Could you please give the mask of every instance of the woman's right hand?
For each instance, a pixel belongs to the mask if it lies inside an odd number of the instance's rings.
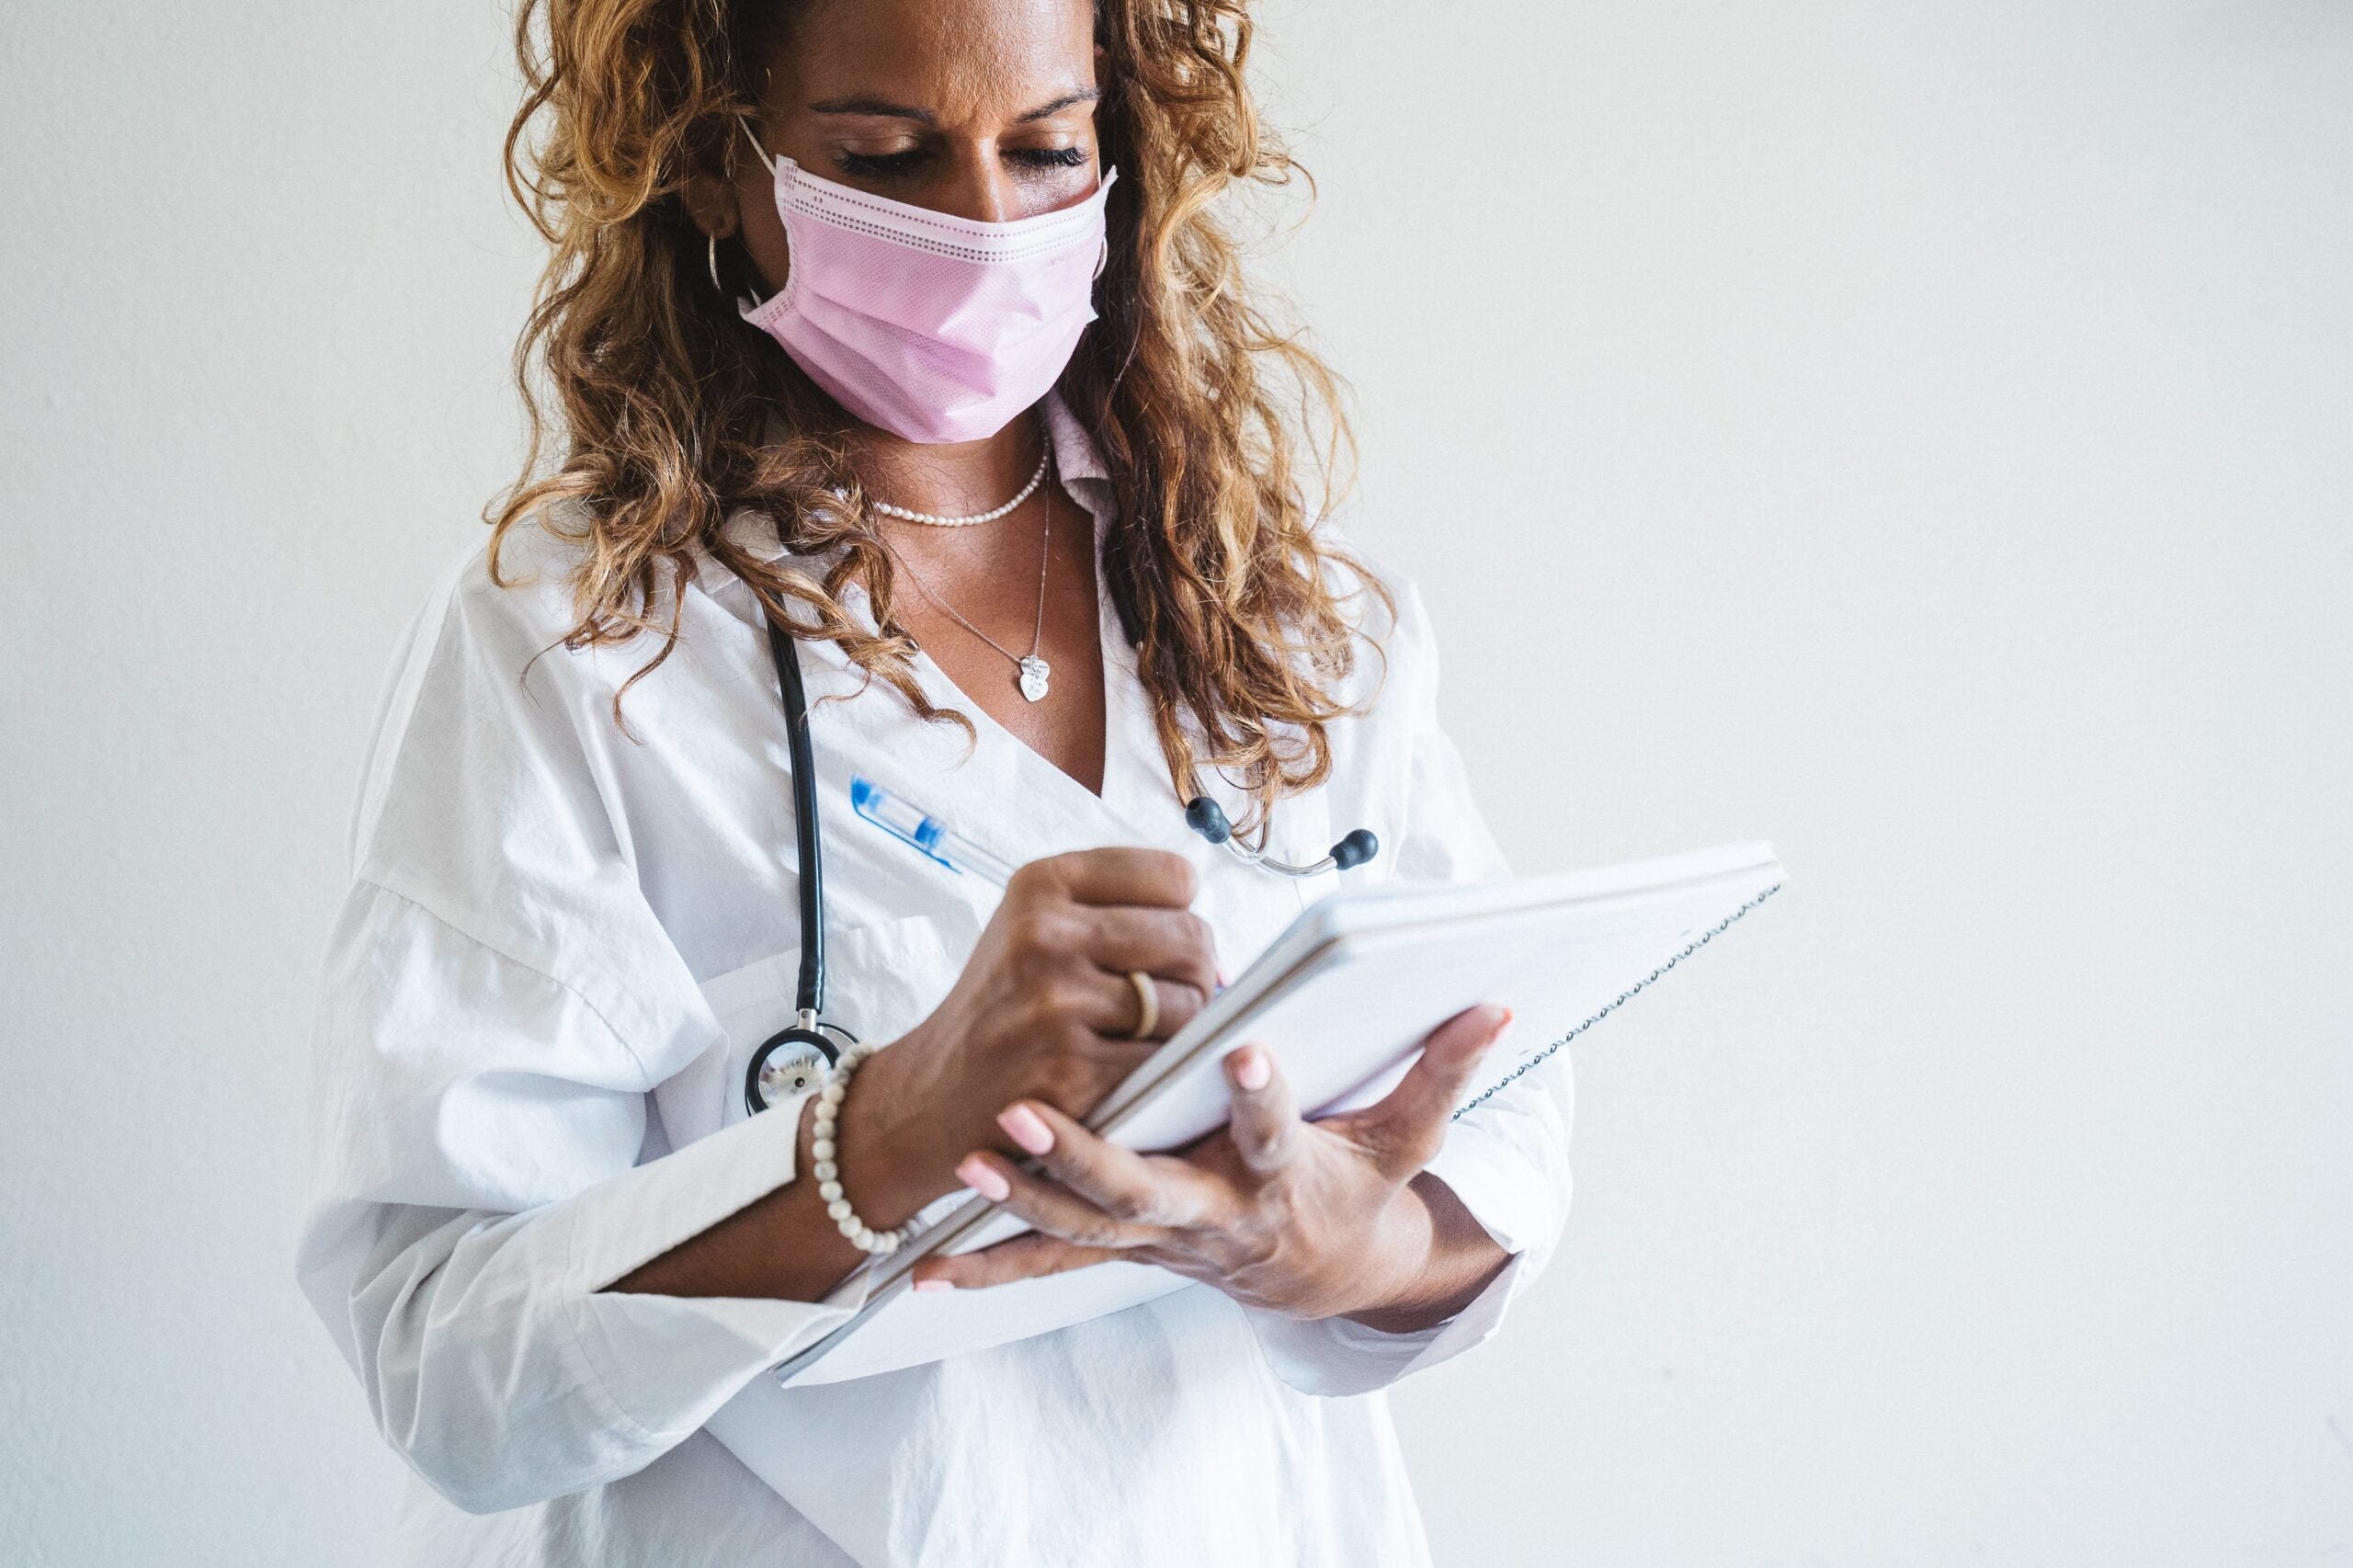
[[[842,1103],[836,1137],[843,1193],[864,1221],[879,1230],[899,1225],[940,1195],[961,1188],[954,1166],[976,1147],[1014,1151],[995,1118],[1008,1104],[1034,1098],[1081,1121],[1156,1045],[1196,1014],[1212,990],[1216,972],[1209,927],[1189,910],[1195,885],[1191,865],[1175,853],[1108,847],[1051,857],[1017,870],[963,971],[939,1006],[913,1030],[864,1062]],[[794,1179],[627,1275],[608,1289],[658,1295],[822,1300],[864,1258],[839,1233],[815,1180]],[[1142,1008],[1129,971],[1153,976],[1158,1017],[1151,1040],[1131,1040]],[[795,1170],[812,1170],[813,1102],[803,1101]]]
[[[1014,875],[963,971],[936,1011],[861,1068],[843,1108],[840,1155],[847,1194],[872,1224],[890,1224],[958,1185],[953,1166],[975,1147],[1013,1148],[995,1120],[997,1110],[1021,1097],[1040,1099],[1081,1121],[1128,1074],[1199,1011],[1214,989],[1217,969],[1210,928],[1189,907],[1196,889],[1192,866],[1175,853],[1138,848],[1104,848],[1062,854],[1024,866]],[[1132,1038],[1143,1008],[1130,971],[1152,977],[1158,1017],[1149,1038]]]

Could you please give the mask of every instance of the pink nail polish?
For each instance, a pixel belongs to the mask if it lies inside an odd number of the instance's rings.
[[[956,1168],[956,1175],[964,1185],[993,1202],[1001,1202],[1009,1197],[1009,1185],[1002,1176],[977,1155],[969,1156]]]
[[[1007,1108],[997,1117],[998,1123],[1018,1146],[1032,1154],[1045,1154],[1054,1146],[1054,1134],[1043,1120],[1026,1105],[1017,1104]]]
[[[1263,1049],[1253,1046],[1245,1049],[1247,1052],[1236,1065],[1235,1081],[1239,1087],[1247,1092],[1256,1092],[1264,1089],[1271,1079],[1271,1063]]]
[[[916,1280],[912,1284],[912,1290],[916,1292],[925,1293],[952,1290],[956,1288],[953,1281],[946,1278],[932,1278]]]

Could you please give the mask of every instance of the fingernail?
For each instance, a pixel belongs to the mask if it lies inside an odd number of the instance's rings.
[[[1270,1080],[1271,1064],[1264,1051],[1256,1046],[1245,1048],[1235,1067],[1234,1078],[1237,1085],[1246,1092],[1256,1092],[1265,1088]]]
[[[942,1278],[928,1278],[915,1280],[911,1287],[913,1290],[919,1293],[925,1293],[952,1290],[956,1288],[952,1280]]]
[[[1009,1197],[1009,1185],[1006,1178],[978,1155],[969,1155],[956,1169],[956,1175],[964,1185],[993,1202],[1001,1202]]]
[[[1054,1146],[1054,1134],[1040,1117],[1026,1105],[1017,1104],[1008,1108],[997,1117],[998,1124],[1017,1145],[1031,1154],[1045,1154]]]

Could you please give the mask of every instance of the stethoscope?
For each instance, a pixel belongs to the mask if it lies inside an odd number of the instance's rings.
[[[853,1031],[823,1017],[825,978],[822,846],[815,770],[807,703],[796,642],[770,618],[764,618],[787,725],[798,863],[799,961],[793,1022],[767,1039],[751,1056],[743,1082],[746,1112],[754,1115],[818,1085],[846,1044],[858,1043]],[[1372,859],[1380,848],[1376,835],[1362,827],[1351,831],[1312,864],[1292,864],[1237,842],[1223,810],[1205,794],[1188,801],[1185,815],[1191,829],[1247,864],[1279,875],[1298,879],[1358,867]]]

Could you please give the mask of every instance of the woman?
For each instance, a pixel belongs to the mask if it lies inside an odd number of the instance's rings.
[[[554,253],[522,356],[561,405],[563,458],[517,494],[415,624],[388,698],[355,821],[355,881],[324,964],[319,1031],[323,1173],[300,1270],[392,1442],[430,1484],[403,1523],[408,1561],[447,1563],[1380,1563],[1425,1555],[1380,1388],[1484,1337],[1554,1242],[1568,1196],[1562,1084],[1535,1074],[1449,1125],[1453,1097],[1508,1015],[1480,1007],[1442,1026],[1397,1092],[1360,1115],[1303,1122],[1265,1054],[1231,1055],[1232,1128],[1180,1156],[1144,1158],[1101,1145],[1077,1119],[1336,876],[1278,878],[1188,832],[1181,803],[1206,792],[1274,854],[1299,860],[1360,824],[1385,846],[1351,885],[1502,874],[1434,711],[1434,655],[1416,597],[1362,568],[1310,514],[1299,453],[1329,379],[1248,304],[1210,203],[1233,179],[1284,176],[1244,92],[1242,6],[1174,0],[568,0],[519,25],[531,92],[509,147]],[[918,1270],[920,1290],[977,1290],[1121,1256],[1194,1282],[1141,1305],[983,1351],[780,1395],[761,1418],[791,1463],[756,1474],[704,1427],[767,1369],[842,1322],[866,1253],[972,1190],[1015,1210],[1033,1235]],[[754,1115],[740,1086],[753,1051],[793,1010],[798,865],[771,623],[807,681],[825,847],[832,1014],[882,1048],[823,1096],[790,1089]],[[853,774],[903,793],[1021,867],[999,899],[844,812]]]

